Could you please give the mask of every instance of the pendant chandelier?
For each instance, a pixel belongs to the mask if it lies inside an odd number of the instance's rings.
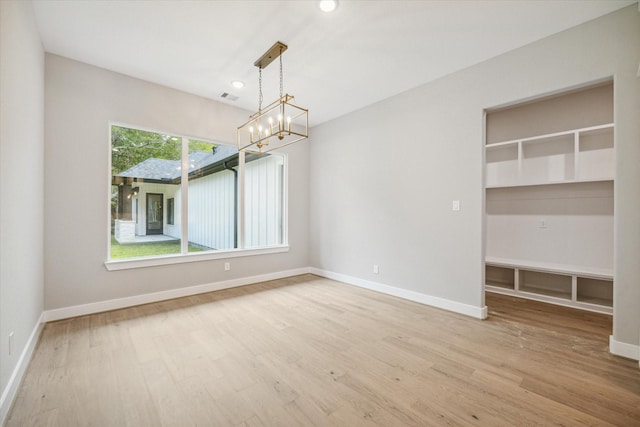
[[[292,144],[308,137],[308,110],[293,104],[294,96],[287,94],[283,94],[283,79],[282,54],[288,46],[278,41],[253,64],[259,69],[259,85],[258,112],[252,115],[248,121],[237,128],[237,139],[239,151],[248,153],[261,154]],[[280,82],[279,99],[263,108],[262,81],[262,70],[268,66],[275,58],[279,58],[280,72],[279,76]]]

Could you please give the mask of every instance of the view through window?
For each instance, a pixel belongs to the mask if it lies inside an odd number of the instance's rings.
[[[124,259],[186,253],[275,246],[284,244],[284,156],[276,154],[246,155],[244,168],[240,168],[241,157],[235,147],[171,135],[112,125],[111,131],[111,232],[110,259]],[[183,144],[188,155],[186,159],[182,158]],[[241,222],[245,224],[243,231],[238,229]],[[244,193],[244,204],[239,198]],[[183,251],[183,239],[187,242]]]

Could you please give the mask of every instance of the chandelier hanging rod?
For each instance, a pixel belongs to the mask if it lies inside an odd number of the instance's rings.
[[[287,50],[288,46],[278,40],[274,45],[257,60],[254,62],[254,66],[258,67],[258,68],[262,69],[266,68],[269,64],[279,57],[281,54]]]

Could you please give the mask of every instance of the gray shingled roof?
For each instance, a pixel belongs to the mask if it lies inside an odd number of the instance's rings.
[[[180,176],[180,161],[174,160],[169,160],[153,158],[148,158],[142,162],[123,172],[116,176],[129,177],[159,180],[172,180]]]
[[[140,178],[149,180],[172,181],[180,178],[181,174],[181,162],[177,160],[169,160],[153,158],[148,158],[142,162],[120,173],[116,176],[123,177]],[[189,154],[190,173],[202,168],[230,157],[237,154],[238,150],[234,147],[220,145],[216,147],[214,152],[194,152]]]

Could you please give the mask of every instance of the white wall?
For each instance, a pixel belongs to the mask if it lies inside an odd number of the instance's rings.
[[[164,212],[164,234],[181,239],[182,227],[181,221],[182,217],[181,212],[182,212],[181,205],[181,185],[176,185],[171,188],[165,187],[165,207],[167,207]],[[140,217],[138,221],[138,229],[140,235],[146,235],[146,223],[142,220],[146,220],[146,203],[145,206],[145,211],[142,210],[143,204],[140,196],[138,196],[139,200],[139,213]],[[170,197],[174,199],[174,224],[167,224],[168,205],[167,201]]]
[[[556,264],[613,270],[614,188],[613,182],[600,182],[543,186],[497,188],[487,190],[486,203],[487,208],[486,227],[486,254],[491,257],[551,264]],[[540,221],[544,221],[544,227],[540,227]]]
[[[640,82],[636,75],[640,61],[640,18],[636,4],[609,15],[500,56],[312,129],[310,183],[310,259],[314,267],[481,307],[483,303],[483,110],[614,76],[614,93],[616,164],[615,205],[615,268],[614,339],[637,346],[640,334],[640,232],[638,187],[640,180]],[[461,200],[461,211],[451,211],[452,200]],[[372,264],[380,264],[380,275],[372,274]]]
[[[35,22],[31,2],[0,1],[0,252],[0,393],[9,393],[3,396],[0,417],[1,423],[10,402],[11,392],[7,389],[18,385],[9,383],[10,377],[17,367],[20,356],[27,347],[29,337],[37,327],[43,307],[43,259],[44,123],[44,54]],[[14,347],[10,356],[8,346],[10,331],[14,331]]]
[[[215,249],[229,249],[234,248],[234,209],[235,191],[234,172],[226,170],[189,181],[188,195],[189,199],[188,214],[188,236],[189,242]]]
[[[184,135],[197,139],[212,140],[234,145],[236,126],[245,120],[250,112],[57,56],[46,54],[46,106],[45,211],[45,309],[54,309],[233,279],[294,269],[308,266],[308,143],[293,144],[289,150],[289,252],[275,254],[115,271],[107,271],[103,263],[107,259],[109,159],[109,121]],[[231,271],[224,271],[224,261],[231,262]]]
[[[486,143],[489,144],[565,131],[610,123],[613,121],[613,81],[605,81],[594,86],[533,101],[487,113],[486,134]]]

